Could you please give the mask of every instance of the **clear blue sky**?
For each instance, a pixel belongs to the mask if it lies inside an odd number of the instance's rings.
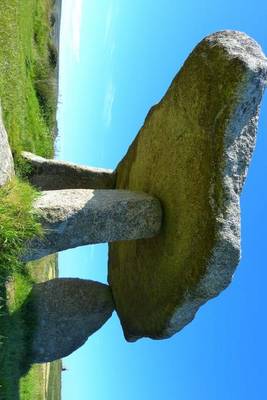
[[[267,0],[185,0],[63,0],[63,8],[60,59],[60,102],[58,115],[59,129],[58,158],[94,166],[114,168],[124,154],[141,126],[150,107],[162,97],[174,76],[195,45],[207,34],[224,29],[234,29],[246,32],[259,42],[267,54]],[[267,276],[266,263],[267,199],[266,177],[267,165],[267,103],[266,98],[262,108],[257,146],[242,197],[242,260],[235,274],[232,284],[224,293],[201,308],[193,322],[171,339],[163,341],[141,340],[133,344],[125,342],[118,318],[115,313],[102,329],[91,337],[83,347],[64,360],[67,371],[63,373],[63,400],[163,400],[236,400],[267,399],[267,346],[266,288]],[[86,278],[106,282],[107,272],[107,245],[98,245],[66,251],[60,254],[60,275]]]

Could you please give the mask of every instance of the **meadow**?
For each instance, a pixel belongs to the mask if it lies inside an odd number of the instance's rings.
[[[60,384],[61,362],[31,366],[28,357],[28,352],[34,323],[27,312],[20,310],[34,283],[52,278],[57,275],[56,256],[35,263],[23,264],[18,260],[23,251],[26,240],[41,232],[37,216],[32,213],[32,203],[39,193],[27,183],[25,177],[29,171],[27,166],[20,157],[20,151],[25,150],[47,157],[53,157],[56,131],[57,75],[56,71],[58,60],[57,49],[53,42],[52,32],[55,21],[53,14],[54,0],[1,0],[0,5],[0,98],[4,122],[15,163],[16,177],[8,184],[0,190],[0,400],[60,399]]]

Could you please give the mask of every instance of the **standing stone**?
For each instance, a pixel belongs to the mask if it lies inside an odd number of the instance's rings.
[[[116,243],[111,243],[109,247],[109,279],[116,307],[127,340],[132,341],[145,336],[158,339],[170,337],[190,322],[201,305],[218,294],[230,284],[234,270],[240,261],[240,194],[247,172],[255,142],[259,108],[267,76],[267,61],[258,44],[244,33],[233,31],[223,31],[208,36],[195,48],[174,80],[163,99],[149,113],[141,130],[116,170],[118,189],[141,190],[155,196],[162,202],[164,219],[161,233],[153,239]]]
[[[8,138],[3,122],[2,117],[1,104],[0,107],[0,187],[2,186],[10,180],[14,175],[15,174],[14,170],[14,166],[13,159],[10,147],[8,142]]]
[[[43,192],[35,204],[35,210],[37,210],[40,216],[40,221],[44,230],[44,237],[40,238],[37,237],[28,243],[27,250],[23,258],[24,261],[34,260],[59,251],[83,245],[108,242],[118,240],[127,240],[143,238],[154,236],[159,232],[161,225],[161,207],[159,201],[155,198],[144,193],[139,193],[120,190],[98,190],[74,189],[72,190],[56,190]]]
[[[22,152],[22,157],[26,160],[30,167],[29,180],[31,184],[42,190],[76,189],[113,189],[115,185],[115,179],[116,177],[112,170],[106,169],[89,167],[52,159],[47,159],[28,152]]]
[[[34,324],[34,332],[32,340],[32,346],[30,358],[32,363],[40,363],[49,362],[67,356],[84,344],[90,335],[99,329],[111,317],[114,307],[111,292],[108,286],[94,281],[70,278],[59,278],[34,285],[30,297],[28,308],[30,304],[32,314],[35,319]]]

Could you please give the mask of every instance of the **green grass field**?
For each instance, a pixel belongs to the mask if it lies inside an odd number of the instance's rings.
[[[55,123],[56,106],[55,87],[55,50],[50,38],[50,13],[52,0],[1,0],[0,5],[0,95],[5,123],[13,153],[16,157],[22,149],[32,151],[44,156],[53,156],[53,141],[52,134]]]
[[[0,0],[0,98],[4,121],[15,162],[17,178],[0,190],[0,400],[17,400],[60,399],[60,378],[61,364],[60,360],[48,366],[40,365],[30,366],[27,360],[30,336],[34,323],[21,308],[31,289],[33,283],[49,279],[55,276],[56,263],[54,258],[45,259],[38,263],[25,265],[18,261],[26,239],[39,232],[38,222],[32,213],[31,203],[38,194],[20,179],[25,176],[25,165],[20,158],[20,150],[28,150],[47,157],[52,157],[54,153],[54,137],[56,118],[56,99],[57,85],[56,76],[57,52],[51,39],[52,7],[55,0]],[[45,367],[50,373],[43,374]]]

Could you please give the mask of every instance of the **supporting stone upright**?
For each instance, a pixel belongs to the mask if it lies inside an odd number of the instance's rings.
[[[31,349],[29,349],[30,355],[30,361],[33,363],[42,363],[57,360],[70,354],[84,344],[88,337],[100,328],[111,317],[114,307],[111,292],[108,286],[94,281],[71,278],[59,278],[34,285],[27,304],[28,310],[28,316],[32,318],[34,322],[33,327],[33,333]]]
[[[26,160],[30,167],[30,170],[28,178],[31,184],[44,191],[47,190],[74,189],[113,189],[115,185],[115,179],[116,177],[112,170],[100,168],[95,168],[52,159],[47,159],[28,152],[22,152],[22,157]]]
[[[68,190],[56,190],[43,192],[36,202],[34,206],[40,217],[40,221],[44,230],[44,236],[40,238],[36,237],[28,243],[26,252],[23,258],[24,261],[31,261],[59,251],[83,245],[133,239],[148,238],[156,235],[160,231],[162,214],[160,203],[156,198],[141,192],[132,192],[121,190],[108,190],[70,189]]]
[[[172,83],[165,96],[149,113],[142,128],[123,159],[116,169],[117,174],[116,189],[139,190],[155,195],[162,202],[164,213],[164,221],[160,234],[153,239],[109,244],[109,279],[116,307],[127,340],[132,341],[144,336],[158,339],[170,337],[190,322],[201,305],[218,294],[230,284],[234,270],[240,261],[240,195],[254,148],[260,104],[267,77],[267,61],[258,44],[245,34],[235,31],[224,31],[208,36],[195,48]]]

